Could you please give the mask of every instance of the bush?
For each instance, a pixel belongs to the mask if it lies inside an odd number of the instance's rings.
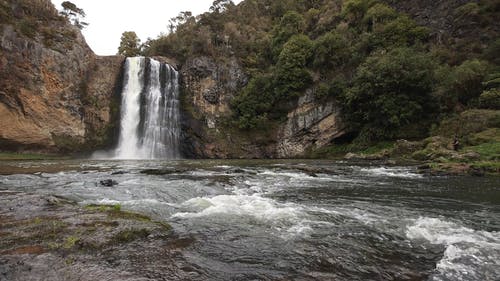
[[[38,27],[37,23],[34,19],[28,18],[24,19],[19,22],[19,30],[23,35],[32,39],[37,35],[38,31]]]
[[[314,57],[313,66],[321,71],[327,70],[332,68],[337,67],[345,63],[349,59],[351,51],[349,47],[349,43],[346,38],[337,32],[333,31],[325,34],[317,39],[314,43]]]
[[[270,77],[263,75],[259,75],[250,80],[250,81],[240,94],[234,98],[231,104],[234,110],[235,115],[237,119],[237,126],[241,129],[252,129],[260,126],[259,125],[267,120],[267,112],[271,110],[275,101],[272,92],[272,80]]]
[[[274,28],[273,32],[272,47],[272,51],[275,58],[280,54],[283,46],[291,37],[298,34],[302,32],[304,28],[304,18],[298,13],[294,11],[289,11],[282,17],[279,24]]]
[[[479,103],[481,107],[481,108],[488,109],[496,109],[500,110],[500,89],[490,89],[492,90],[487,90],[482,93],[479,98]]]
[[[426,41],[429,36],[429,31],[427,28],[419,26],[411,19],[405,15],[401,15],[395,19],[384,24],[375,25],[372,33],[371,40],[374,48],[399,46],[400,47],[413,45],[417,43]]]
[[[466,106],[470,101],[479,97],[483,91],[483,82],[488,70],[488,63],[486,62],[475,59],[473,60],[467,60],[460,65],[451,69],[443,71],[441,79],[441,84],[437,92],[442,104],[446,105],[450,109],[458,103]]]
[[[312,54],[312,42],[306,35],[295,35],[285,44],[280,54],[276,67],[273,84],[274,88],[274,92],[277,100],[284,100],[299,96],[305,88],[311,84],[312,80],[311,76],[305,68]]]
[[[347,121],[361,129],[360,137],[366,141],[391,138],[402,127],[422,119],[434,111],[432,104],[431,92],[434,84],[434,62],[429,56],[409,48],[398,48],[387,53],[379,52],[369,57],[356,71],[352,86],[343,97],[344,109]]]
[[[369,29],[376,29],[378,25],[391,21],[397,18],[399,14],[395,10],[388,6],[384,4],[378,3],[371,7],[366,13],[363,19],[364,24],[369,26]]]

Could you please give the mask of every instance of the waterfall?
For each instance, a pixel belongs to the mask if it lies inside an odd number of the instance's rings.
[[[117,147],[114,152],[114,158],[121,159],[175,159],[180,157],[179,146],[180,137],[178,72],[171,66],[149,58],[139,57],[126,58],[125,71],[122,95],[120,133]]]

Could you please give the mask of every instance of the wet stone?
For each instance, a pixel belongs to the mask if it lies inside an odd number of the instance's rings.
[[[114,180],[110,179],[105,179],[107,180],[101,180],[100,183],[102,186],[111,187],[118,184],[119,183]]]

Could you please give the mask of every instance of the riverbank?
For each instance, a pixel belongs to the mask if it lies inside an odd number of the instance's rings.
[[[178,256],[178,249],[190,244],[188,240],[177,239],[172,235],[170,225],[160,222],[156,222],[145,216],[121,210],[121,205],[99,205],[81,206],[69,200],[59,197],[16,192],[0,191],[0,280],[142,280],[189,279],[188,274],[179,268],[184,264]]]

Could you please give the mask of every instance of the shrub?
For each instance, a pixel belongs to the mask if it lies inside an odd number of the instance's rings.
[[[306,35],[295,35],[285,44],[277,62],[273,83],[276,99],[283,100],[299,96],[304,89],[311,84],[312,80],[311,76],[305,68],[312,54],[312,42]]]
[[[483,85],[482,83],[488,70],[488,63],[486,62],[475,59],[473,60],[467,60],[460,65],[451,69],[444,71],[441,78],[441,83],[437,92],[442,104],[447,105],[449,109],[458,103],[466,106],[471,100],[479,97],[483,90]]]
[[[394,137],[396,131],[409,124],[424,118],[433,111],[431,93],[434,82],[434,62],[429,56],[409,48],[398,48],[386,53],[382,52],[371,55],[356,71],[352,86],[343,97],[344,109],[348,121],[361,129],[360,137],[367,141]]]
[[[490,109],[496,109],[500,110],[500,89],[490,89],[492,90],[487,90],[482,93],[479,98],[479,101],[481,108]]]
[[[33,39],[36,35],[38,31],[38,27],[37,23],[34,19],[30,18],[28,18],[21,20],[19,23],[19,30],[23,35]]]
[[[346,38],[337,32],[333,31],[325,34],[317,39],[314,43],[314,57],[313,66],[317,69],[321,70],[328,69],[339,66],[348,61],[351,51],[349,47],[349,43]]]
[[[301,15],[294,11],[289,11],[282,17],[279,24],[274,28],[273,33],[272,46],[272,50],[274,57],[278,57],[281,52],[283,45],[293,36],[302,32],[304,27],[304,19]]]
[[[258,127],[259,124],[267,120],[267,112],[271,110],[274,102],[274,98],[272,93],[271,78],[264,75],[259,75],[250,80],[250,81],[240,94],[234,98],[231,104],[234,110],[237,121],[236,120],[237,126],[241,129],[250,129]]]

